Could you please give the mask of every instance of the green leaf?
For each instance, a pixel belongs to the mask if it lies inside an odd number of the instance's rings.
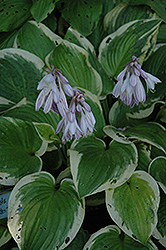
[[[148,239],[151,235],[157,224],[157,211],[159,206],[160,196],[159,189],[157,184],[155,180],[147,173],[143,171],[136,171],[130,178],[127,182],[113,190],[106,190],[106,203],[107,209],[111,217],[116,224],[128,235],[144,244],[146,243]]]
[[[104,132],[109,136],[115,140],[119,141],[123,143],[130,143],[129,139],[136,139],[145,142],[154,146],[160,149],[164,152],[166,152],[166,135],[165,128],[161,125],[155,122],[148,122],[132,127],[128,128],[127,127],[125,131],[117,129],[112,126],[108,125],[109,126],[104,127]]]
[[[39,137],[32,123],[26,122],[21,120],[10,118],[0,117],[0,183],[3,185],[14,185],[18,179],[28,174],[40,171],[42,166],[42,161],[40,157],[46,150],[47,146],[47,143],[42,141]]]
[[[74,182],[81,198],[104,190],[110,187],[114,188],[115,187],[120,185],[130,177],[134,171],[136,167],[137,161],[137,152],[134,144],[126,145],[118,143],[114,141],[111,143],[108,150],[106,150],[106,146],[103,141],[93,136],[89,136],[78,141],[74,143],[69,151],[70,155],[70,160],[71,170]]]
[[[10,234],[8,229],[7,226],[7,219],[5,218],[6,219],[1,219],[0,222],[0,247],[7,243],[11,238],[11,234]]]
[[[28,51],[36,55],[44,61],[46,56],[56,47],[56,45],[60,43],[62,39],[57,35],[55,34],[48,28],[43,24],[42,23],[38,23],[34,21],[28,21],[23,25],[19,31],[15,41],[15,46],[16,48],[20,48]]]
[[[9,202],[8,219],[8,224],[9,230],[20,249],[37,250],[43,250],[62,249],[69,245],[76,235],[82,224],[84,217],[85,210],[84,205],[84,200],[80,199],[76,191],[72,179],[64,179],[60,184],[59,188],[55,186],[55,181],[52,175],[46,172],[41,172],[26,176],[19,181],[14,188],[11,194]]]
[[[76,30],[70,27],[69,27],[66,33],[64,38],[68,41],[73,43],[83,48],[88,51],[90,50],[93,53],[95,53],[94,47],[87,38],[80,33]]]
[[[159,78],[162,82],[158,84],[156,84],[154,93],[150,92],[148,92],[147,97],[147,101],[153,101],[161,99],[163,96],[164,98],[164,94],[166,91],[166,81],[165,77],[166,59],[166,45],[159,47],[149,58],[144,64],[143,67],[144,70]]]
[[[75,29],[83,35],[86,36],[92,33],[98,22],[100,15],[102,12],[102,1],[96,0],[95,1],[93,0],[86,1],[82,0],[74,0],[76,1],[70,0],[66,0],[62,2],[64,3],[64,7],[62,11],[62,17]],[[71,12],[72,10],[72,14],[71,16]]]
[[[146,250],[157,250],[157,248],[152,241],[148,241],[146,245],[142,245],[142,244],[134,240],[127,235],[126,234],[122,235],[121,230],[115,225],[111,225],[101,229],[93,234],[92,234],[90,238],[84,247],[83,250],[97,250],[106,249],[111,250],[115,249],[120,250]]]
[[[155,19],[148,19],[144,20],[136,20],[123,25],[118,30],[104,38],[99,48],[99,60],[106,71],[111,77],[116,77],[122,71],[123,67],[126,63],[130,62],[133,55],[140,58],[140,62],[142,62],[149,56],[152,51],[154,47],[156,42],[158,29],[161,22],[161,20]]]
[[[88,232],[84,230],[83,231],[82,227],[78,233],[75,238],[67,248],[64,249],[67,250],[77,250],[75,249],[79,250],[82,250],[85,243],[89,237],[89,236]]]
[[[49,0],[45,1],[41,0],[35,0],[30,10],[31,13],[34,18],[37,22],[41,22],[43,20],[52,12],[55,7],[56,2],[60,1],[58,0]]]
[[[44,21],[42,21],[43,24],[48,27],[51,31],[55,32],[57,28],[57,19],[55,15],[53,14],[55,13],[51,13]]]
[[[8,32],[4,32],[0,33],[0,49],[10,48],[13,47],[14,41],[17,34],[17,30],[13,30],[15,31]]]
[[[34,125],[39,135],[42,140],[47,142],[50,143],[57,141],[60,141],[59,137],[57,136],[55,131],[53,127],[50,125],[46,123],[34,123]]]
[[[5,49],[0,51],[0,110],[3,110],[9,108],[19,102],[25,97],[30,101],[34,102],[36,99],[38,94],[37,87],[38,83],[41,79],[41,72],[44,65],[43,61],[38,57],[26,51],[19,49],[15,49],[11,48],[9,49]]]
[[[80,87],[86,89],[90,91],[94,94],[98,96],[100,95],[102,88],[102,83],[100,75],[97,72],[90,64],[88,58],[88,52],[82,48],[65,40],[60,44],[60,45],[56,47],[52,53],[46,58],[46,62],[49,68],[52,63],[56,68],[61,68],[62,70],[63,75],[68,79],[71,86],[74,87]]]
[[[136,146],[137,146],[138,154],[138,163],[137,170],[142,170],[148,172],[148,167],[151,161],[151,157],[149,156],[151,155],[150,146],[149,147],[144,143],[137,143]]]
[[[108,34],[112,34],[111,33],[116,31],[118,28],[127,23],[135,20],[146,19],[154,18],[156,17],[156,13],[155,15],[148,6],[131,6],[125,4],[125,3],[121,3],[118,5],[113,9],[109,12],[107,14],[105,17],[104,22],[104,28],[107,29]]]
[[[31,0],[25,0],[19,1],[21,0],[15,0],[13,3],[13,0],[4,0],[0,2],[0,21],[1,19],[0,27],[0,31],[9,31],[13,30],[18,27],[22,25],[25,21],[31,17],[30,10],[32,4]]]
[[[164,23],[163,22],[160,26],[157,38],[157,43],[165,43],[166,41],[166,24]]]
[[[19,106],[18,104],[14,106],[10,109],[4,112],[4,115],[8,117],[18,118],[19,119],[31,122],[43,123],[47,123],[50,124],[56,131],[56,128],[60,120],[60,118],[58,114],[51,111],[49,113],[45,114],[42,109],[43,108],[39,109],[41,110],[35,111],[35,105],[32,103],[25,100],[25,102],[22,102]]]
[[[149,173],[154,177],[157,182],[158,180],[158,182],[160,186],[166,194],[166,157],[162,156],[160,156],[154,159],[153,160],[150,164],[149,167]]]
[[[138,5],[145,4],[150,6],[152,10],[154,10],[166,23],[166,18],[165,13],[166,3],[165,1],[151,0],[136,0],[138,1],[132,0],[124,0],[122,1],[130,5]]]

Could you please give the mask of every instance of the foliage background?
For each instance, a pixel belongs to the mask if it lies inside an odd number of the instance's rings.
[[[0,249],[43,249],[94,250],[103,249],[166,249],[166,134],[165,130],[166,116],[165,100],[166,84],[166,1],[148,0],[125,0],[121,1],[97,0],[82,1],[76,0],[21,0],[0,0],[0,141],[0,170],[1,196],[12,189],[8,206],[8,219],[1,217],[0,230]],[[55,132],[60,117],[51,111],[45,115],[42,110],[35,112],[35,102],[38,94],[37,87],[38,83],[47,71],[51,70],[51,63],[60,68],[72,87],[77,87],[83,91],[96,119],[95,132],[86,138],[61,145],[60,138]],[[146,102],[140,104],[132,109],[121,102],[112,97],[111,93],[116,82],[116,77],[126,63],[130,61],[133,55],[139,57],[143,69],[159,78],[163,82],[157,85],[154,93],[148,92]]]

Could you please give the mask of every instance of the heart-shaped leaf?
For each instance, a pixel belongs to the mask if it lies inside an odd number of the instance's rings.
[[[121,144],[114,141],[110,144],[109,149],[106,150],[106,146],[103,141],[93,136],[88,137],[83,139],[78,142],[74,142],[70,150],[70,158],[71,170],[75,184],[79,193],[80,197],[88,196],[88,195],[96,193],[110,187],[115,187],[122,184],[126,179],[130,178],[136,167],[137,161],[137,151],[134,144]]]
[[[60,140],[56,133],[54,129],[50,124],[42,123],[34,123],[34,125],[38,133],[42,140],[47,142],[50,143],[54,142],[55,141],[60,141]]]
[[[148,143],[160,149],[165,152],[166,152],[166,135],[165,128],[161,125],[155,122],[148,122],[132,127],[123,129],[125,130],[120,129],[116,129],[115,127],[109,125],[105,127],[104,128],[104,132],[109,136],[115,140],[119,141],[123,143],[129,143],[129,139],[137,139],[144,142]]]
[[[18,179],[28,174],[40,171],[42,166],[42,161],[40,157],[46,150],[47,146],[47,143],[42,141],[38,135],[32,123],[12,118],[1,117],[0,120],[0,183],[4,185],[14,185]]]
[[[118,227],[114,225],[111,225],[101,229],[95,233],[91,235],[90,239],[88,241],[84,247],[83,250],[99,250],[103,249],[111,250],[115,249],[120,250],[131,250],[131,246],[132,246],[132,250],[158,250],[152,241],[148,241],[146,245],[142,245],[142,244],[134,240],[127,235],[125,233],[123,237],[121,237],[121,231]]]
[[[160,186],[166,194],[166,157],[162,156],[160,156],[154,159],[153,160],[150,164],[149,167],[149,173],[154,177],[157,182],[158,180],[158,182]]]
[[[79,198],[74,186],[72,179],[65,179],[60,183],[60,187],[55,185],[55,181],[52,175],[46,172],[41,172],[39,173],[32,174],[23,178],[17,183],[12,192],[9,200],[8,219],[8,225],[10,232],[17,243],[20,249],[37,250],[50,250],[57,249],[59,250],[65,248],[74,238],[80,228],[83,221],[85,211],[84,204],[84,200]]]
[[[118,226],[127,234],[131,237],[145,244],[155,228],[157,224],[157,212],[159,205],[160,197],[159,188],[155,180],[147,173],[143,171],[136,171],[130,178],[127,182],[113,190],[106,190],[106,203],[107,209],[111,217]]]
[[[68,79],[72,87],[80,87],[86,89],[90,91],[94,94],[98,96],[100,95],[102,88],[102,83],[100,75],[97,72],[94,68],[90,65],[88,57],[88,52],[84,49],[76,45],[65,40],[58,45],[50,55],[46,58],[46,62],[49,67],[52,63],[56,68],[61,68],[62,70],[63,75]]]
[[[135,20],[126,24],[122,26],[116,31],[105,38],[102,42],[99,49],[99,60],[106,71],[111,77],[116,77],[122,71],[123,67],[126,63],[130,62],[133,55],[140,58],[140,62],[143,62],[144,59],[149,56],[153,49],[155,45],[157,37],[157,33],[161,20],[153,19],[148,19],[144,20]]]
[[[0,66],[1,64],[0,71],[0,97],[5,98],[6,102],[0,102],[0,109],[4,110],[18,103],[25,97],[30,101],[35,102],[38,94],[37,87],[38,83],[41,79],[41,72],[44,65],[43,61],[38,57],[24,50],[18,49],[8,48],[10,49],[5,49],[0,51]]]

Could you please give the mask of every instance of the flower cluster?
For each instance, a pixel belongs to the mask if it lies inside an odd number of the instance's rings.
[[[120,98],[123,102],[124,104],[129,106],[132,107],[136,104],[137,105],[141,102],[145,102],[146,100],[146,96],[144,87],[140,79],[140,76],[145,80],[147,88],[148,93],[148,89],[153,90],[154,90],[155,86],[156,83],[160,83],[161,81],[157,78],[141,69],[141,65],[139,63],[139,58],[133,56],[131,62],[127,63],[124,68],[122,72],[116,77],[118,81],[114,88],[112,93],[116,98],[120,96]]]
[[[56,132],[58,134],[61,130],[63,131],[62,142],[69,141],[73,138],[78,139],[87,135],[91,132],[93,132],[94,126],[96,122],[93,114],[89,105],[85,101],[85,97],[83,93],[79,90],[71,87],[68,81],[62,74],[61,70],[57,69],[53,67],[50,73],[45,76],[41,80],[38,85],[37,90],[41,90],[41,91],[36,101],[36,111],[40,109],[44,103],[44,112],[47,113],[51,110],[61,115],[62,118],[57,127]]]

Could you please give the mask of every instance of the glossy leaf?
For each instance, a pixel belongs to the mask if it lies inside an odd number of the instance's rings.
[[[80,197],[84,197],[104,190],[110,187],[114,188],[115,187],[120,185],[126,181],[126,179],[130,178],[136,167],[137,161],[137,152],[135,147],[133,144],[127,145],[121,144],[113,141],[107,150],[105,143],[101,140],[92,136],[87,137],[74,143],[69,151],[70,153],[70,162],[73,179],[79,193]]]
[[[88,58],[88,52],[82,48],[76,45],[65,40],[60,44],[60,45],[56,47],[52,53],[46,58],[47,66],[48,64],[49,68],[52,63],[56,68],[61,68],[62,70],[63,75],[68,79],[71,86],[74,87],[80,87],[86,89],[90,91],[94,94],[98,96],[100,95],[102,88],[102,83],[100,75],[97,72],[90,64]]]
[[[5,49],[0,51],[0,98],[0,110],[7,109],[19,102],[25,97],[30,101],[34,102],[36,99],[38,94],[37,87],[38,83],[41,79],[41,72],[44,65],[43,61],[38,57],[24,50],[11,48],[9,49]]]
[[[79,230],[83,221],[85,209],[84,208],[84,200],[80,199],[76,191],[72,179],[64,179],[60,184],[59,188],[55,186],[55,181],[52,175],[46,172],[41,172],[26,176],[19,181],[14,188],[11,194],[9,202],[8,219],[8,225],[10,232],[17,243],[20,249],[28,249],[43,250],[62,249],[69,245]]]
[[[162,156],[160,156],[154,159],[153,160],[150,164],[149,167],[149,173],[154,177],[156,181],[158,181],[159,184],[165,193],[166,193],[166,157]]]
[[[145,245],[142,245],[142,244],[134,240],[127,235],[125,233],[123,237],[121,235],[121,230],[115,225],[111,225],[101,229],[95,233],[91,235],[90,239],[88,241],[84,247],[83,250],[99,250],[104,249],[113,250],[111,249],[121,250],[125,249],[126,250],[157,250],[157,248],[152,241],[147,241],[149,242]]]
[[[159,206],[160,196],[159,189],[157,184],[155,180],[147,173],[143,171],[136,171],[130,178],[127,182],[113,190],[106,190],[106,203],[107,209],[111,217],[118,226],[128,235],[134,239],[139,241],[145,244],[151,235],[157,224],[157,211]]]
[[[0,26],[0,31],[9,31],[13,30],[18,27],[22,25],[25,21],[31,17],[30,10],[32,4],[31,0],[25,0],[19,1],[21,0],[15,0],[13,3],[13,0],[5,0],[0,2],[0,21],[1,19]]]
[[[130,62],[133,55],[140,58],[140,62],[142,62],[149,56],[153,49],[155,45],[157,36],[157,32],[161,21],[157,19],[150,19],[145,20],[136,20],[123,25],[118,30],[104,38],[99,48],[99,60],[103,66],[106,72],[112,77],[116,77],[122,71],[123,67],[126,63]]]
[[[34,2],[30,10],[31,13],[34,18],[37,22],[41,22],[43,20],[52,12],[55,7],[55,3],[59,1],[57,0],[48,0],[46,1],[41,0],[37,1],[34,1]]]
[[[146,122],[148,123],[143,123],[139,125],[132,127],[127,128],[123,131],[121,128],[120,130],[115,128],[115,127],[109,125],[105,127],[104,128],[104,132],[109,136],[115,140],[119,141],[123,143],[128,143],[130,142],[129,139],[137,139],[144,142],[148,143],[160,149],[165,152],[166,152],[166,136],[165,128],[161,125],[155,122]]]
[[[40,171],[42,166],[42,161],[40,157],[46,150],[47,146],[47,143],[42,142],[37,133],[32,123],[26,122],[21,120],[10,118],[1,117],[0,120],[0,179],[0,183],[3,185],[13,185],[22,177],[28,174]]]
[[[48,28],[43,24],[42,23],[38,23],[34,21],[28,21],[23,25],[19,31],[15,41],[15,46],[16,48],[20,48],[30,52],[36,55],[44,61],[46,56],[62,41],[62,38],[55,34]]]
[[[89,35],[92,32],[98,21],[101,13],[102,13],[102,1],[94,0],[85,1],[83,0],[74,0],[76,1],[70,0],[65,0],[64,3],[64,7],[62,10],[62,15],[63,17],[72,27],[85,36]],[[72,14],[71,16],[71,12],[72,10]]]

